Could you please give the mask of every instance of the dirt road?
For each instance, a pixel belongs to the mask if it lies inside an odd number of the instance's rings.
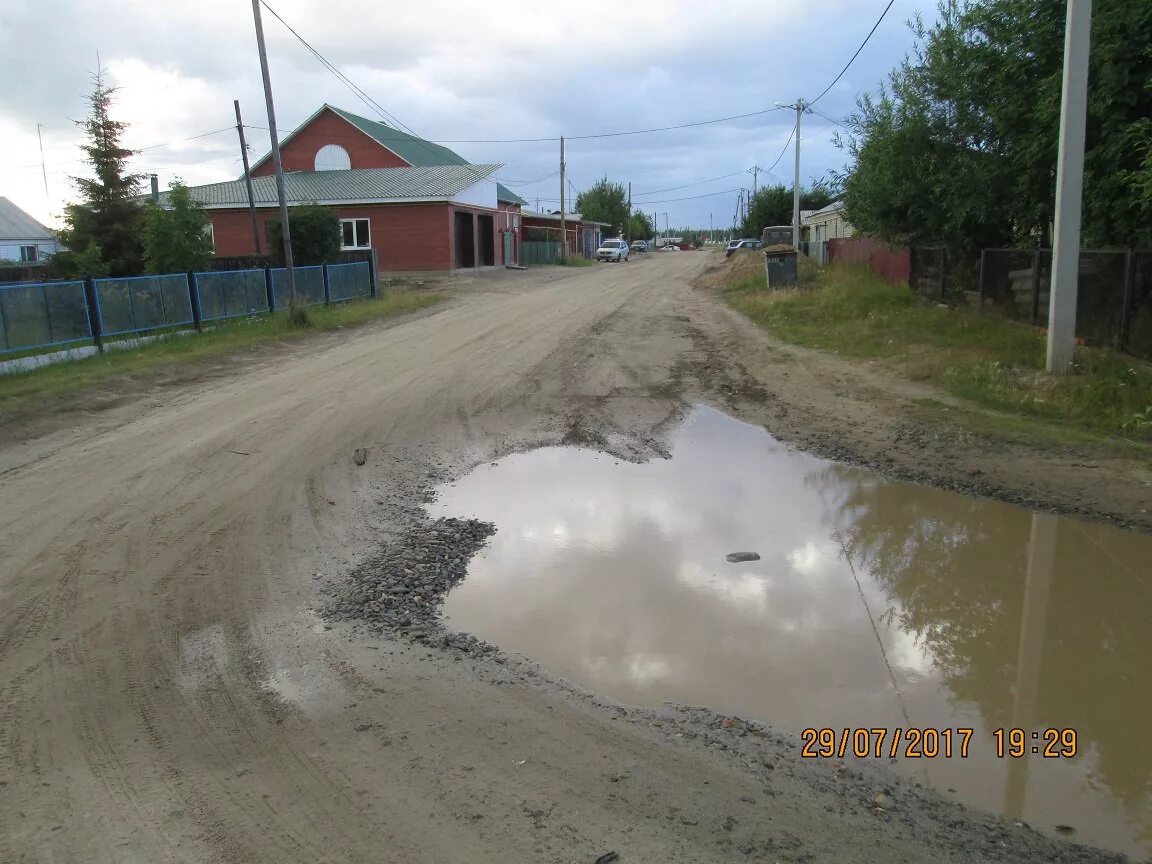
[[[766,347],[756,331],[689,285],[704,253],[649,257],[622,265],[513,274],[479,282],[429,314],[278,348],[172,384],[130,383],[118,405],[8,424],[0,460],[0,862],[590,862],[611,849],[630,862],[771,861],[1107,860],[945,803],[881,771],[799,761],[794,740],[757,727],[719,723],[705,712],[644,712],[605,705],[521,661],[391,641],[321,619],[324,592],[377,546],[410,527],[429,484],[504,452],[562,440],[598,446],[633,459],[662,454],[662,432],[687,400],[706,400],[831,447],[831,431],[810,425],[851,398],[833,378],[822,405],[805,362]],[[844,446],[879,462],[885,439],[877,432],[874,454],[862,438]],[[872,806],[886,786],[899,806]],[[355,465],[355,449],[368,448],[366,464]]]

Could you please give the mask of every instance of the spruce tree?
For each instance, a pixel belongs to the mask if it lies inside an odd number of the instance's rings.
[[[63,270],[99,269],[113,276],[137,275],[143,272],[142,229],[143,206],[139,196],[144,175],[127,172],[127,162],[136,153],[120,144],[126,124],[111,118],[110,109],[115,88],[108,86],[101,69],[93,78],[94,89],[88,98],[91,108],[88,118],[75,122],[86,133],[87,141],[82,148],[95,177],[72,177],[80,199],[65,208],[64,227],[59,237],[68,251],[58,256],[58,263]],[[92,266],[98,261],[102,266]]]

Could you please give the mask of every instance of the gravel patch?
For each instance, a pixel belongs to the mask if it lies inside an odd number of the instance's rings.
[[[469,560],[497,530],[493,523],[472,519],[440,518],[415,525],[395,541],[384,544],[377,552],[353,569],[345,580],[330,589],[325,612],[329,618],[362,622],[381,634],[428,644],[456,647],[474,654],[493,653],[495,648],[470,635],[446,633],[439,615],[440,606],[448,592],[465,578]]]

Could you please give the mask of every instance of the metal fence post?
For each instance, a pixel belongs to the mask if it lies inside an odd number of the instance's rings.
[[[196,274],[192,271],[188,271],[187,276],[190,305],[193,318],[194,329],[198,332],[202,332],[202,314],[200,304],[198,289],[198,280]]]
[[[1129,340],[1134,301],[1135,265],[1133,249],[1128,249],[1125,253],[1125,264],[1120,327],[1117,336],[1116,350],[1126,354],[1129,346]]]
[[[3,337],[3,347],[7,348],[11,347],[10,343],[8,318],[4,311],[4,299],[6,291],[0,288],[0,333]]]
[[[89,274],[84,281],[84,287],[91,332],[94,344],[100,352],[104,352],[102,316],[99,297],[94,278]]]
[[[330,286],[328,265],[327,262],[322,262],[322,278],[324,297],[324,303],[327,307],[331,302],[331,290]]]
[[[264,269],[266,288],[266,294],[269,312],[271,313],[276,311],[274,285],[272,275],[272,268],[266,266]]]
[[[981,248],[978,279],[979,301],[979,308],[983,309],[985,296],[986,259],[988,250]]]
[[[1033,253],[1032,270],[1032,300],[1031,321],[1034,325],[1039,323],[1039,303],[1040,281],[1040,272],[1041,252],[1038,247]]]
[[[369,287],[370,289],[369,296],[375,298],[378,292],[376,254],[376,250],[372,249],[367,259],[369,274]]]

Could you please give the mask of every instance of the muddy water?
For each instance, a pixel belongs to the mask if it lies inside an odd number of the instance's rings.
[[[445,605],[449,624],[536,660],[554,672],[624,703],[657,706],[667,699],[755,718],[798,732],[810,727],[841,729],[974,729],[965,757],[959,756],[961,733],[953,732],[953,757],[897,758],[897,768],[964,802],[1017,817],[1050,834],[1069,825],[1076,840],[1143,855],[1152,851],[1152,540],[1132,533],[887,480],[790,450],[759,429],[699,407],[673,435],[671,459],[635,466],[589,450],[552,448],[511,456],[442,489],[436,512],[494,520],[500,529]],[[1048,728],[1076,730],[1075,758],[1033,756],[1031,732]],[[994,729],[1027,729],[1023,758],[997,757]],[[759,552],[759,561],[727,563],[727,553]]]

